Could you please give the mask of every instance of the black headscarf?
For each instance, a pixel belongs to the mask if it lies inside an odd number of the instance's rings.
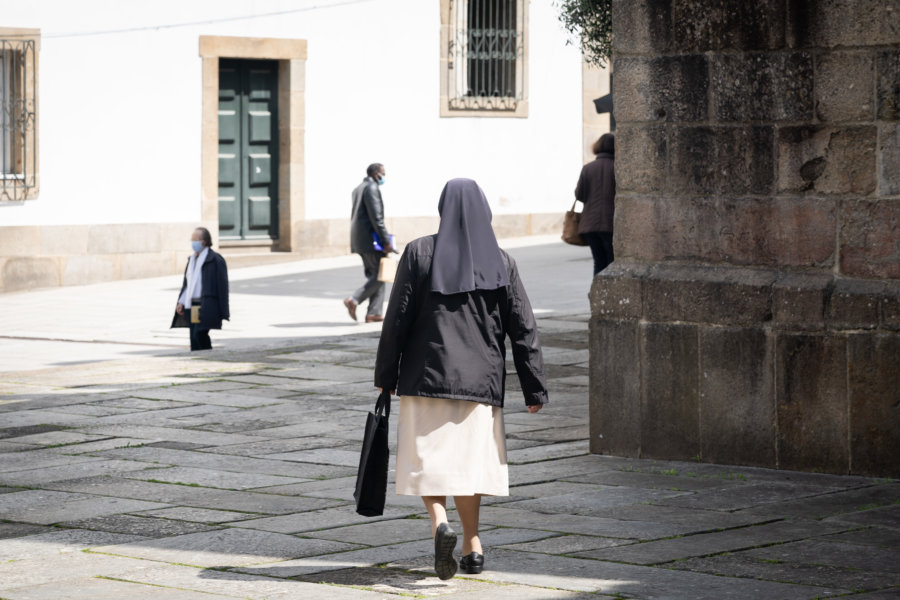
[[[438,208],[441,218],[431,269],[431,291],[446,295],[477,290],[494,290],[509,285],[509,277],[495,236],[491,225],[492,213],[483,192],[476,182],[470,179],[453,179],[446,184],[442,193]]]

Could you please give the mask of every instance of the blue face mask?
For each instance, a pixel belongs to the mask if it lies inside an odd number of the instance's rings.
[[[385,181],[385,179],[382,175],[377,181],[378,184],[380,185],[384,185]]]
[[[191,244],[192,248],[195,253],[198,253],[202,251],[204,247],[202,241],[192,241]]]

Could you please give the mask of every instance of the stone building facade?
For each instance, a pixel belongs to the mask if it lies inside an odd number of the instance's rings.
[[[614,56],[617,153],[616,262],[594,280],[591,295],[591,452],[866,475],[900,475],[900,201],[900,3],[875,0],[764,0],[739,4],[709,0],[614,0]]]

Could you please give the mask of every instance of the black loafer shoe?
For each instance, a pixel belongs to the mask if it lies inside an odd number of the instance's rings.
[[[435,535],[435,570],[438,576],[442,580],[446,580],[452,578],[457,571],[458,567],[457,562],[453,556],[457,539],[457,535],[450,527],[448,523],[443,523],[438,526]]]
[[[481,553],[473,552],[461,558],[459,564],[459,568],[464,572],[468,574],[478,574],[483,571],[484,561],[484,557]]]

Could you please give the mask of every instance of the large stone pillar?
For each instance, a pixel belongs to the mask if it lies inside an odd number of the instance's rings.
[[[614,102],[617,120],[615,263],[594,280],[591,295],[591,452],[868,475],[900,475],[900,32],[900,4],[878,0],[760,0],[752,3],[711,0],[614,0]]]

